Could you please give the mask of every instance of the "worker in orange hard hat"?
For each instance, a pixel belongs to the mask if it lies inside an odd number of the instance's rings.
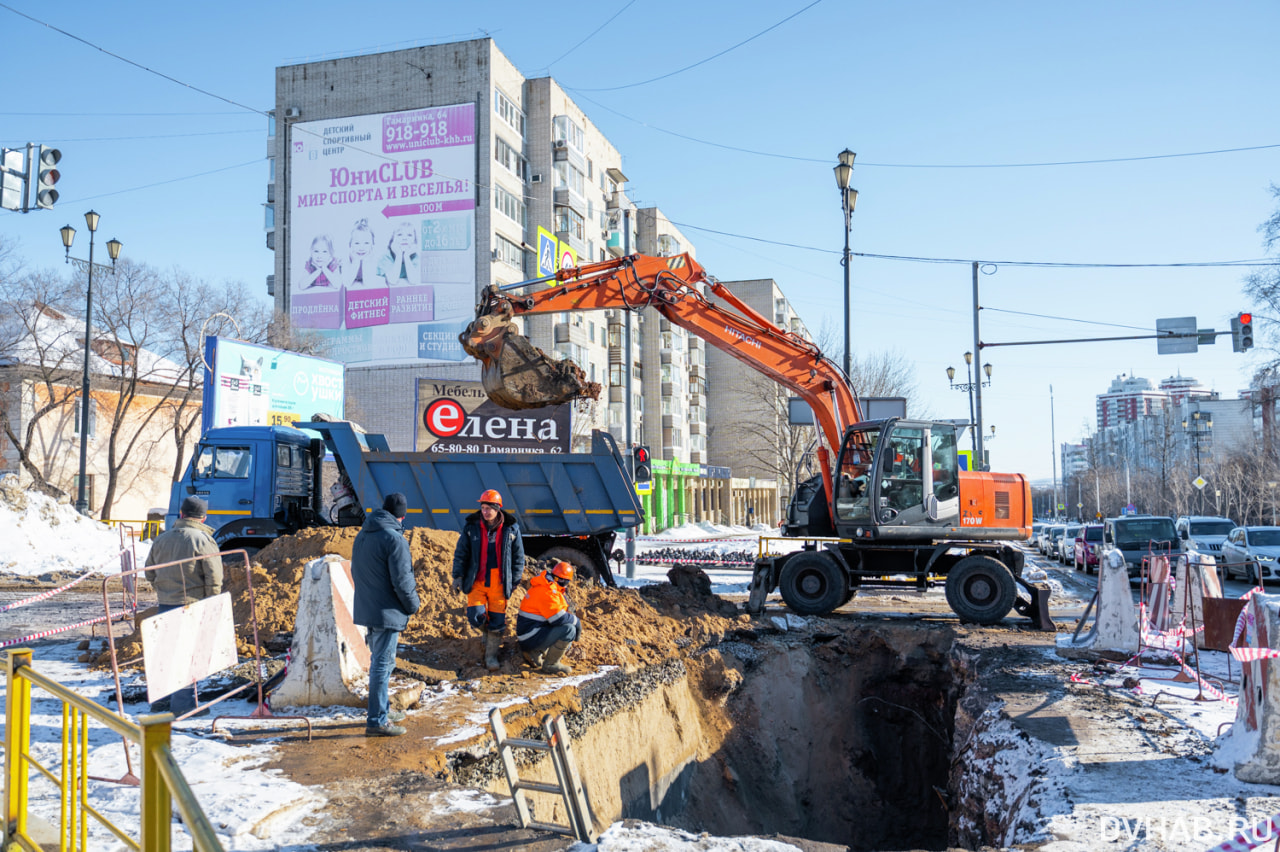
[[[551,568],[534,576],[520,606],[516,626],[517,637],[525,662],[532,666],[540,666],[543,672],[549,674],[568,674],[572,669],[560,661],[573,641],[579,637],[582,623],[570,610],[564,592],[573,577],[573,568],[568,562],[560,561]]]
[[[498,655],[502,636],[505,631],[507,602],[513,590],[521,580],[525,566],[525,555],[520,527],[514,514],[504,510],[502,496],[498,491],[489,488],[479,496],[480,510],[468,516],[456,547],[452,568],[452,586],[455,591],[467,593],[467,618],[472,625],[481,630],[484,640],[483,662],[488,671],[499,669]]]

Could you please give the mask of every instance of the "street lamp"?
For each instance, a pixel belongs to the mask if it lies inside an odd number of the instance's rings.
[[[1276,481],[1268,481],[1267,485],[1270,491],[1272,506],[1272,526],[1276,526],[1276,513],[1275,490],[1279,483]]]
[[[1203,482],[1201,476],[1200,449],[1202,436],[1212,431],[1213,423],[1211,416],[1203,416],[1200,410],[1192,411],[1190,420],[1184,419],[1182,423],[1182,428],[1187,431],[1192,440],[1195,452],[1197,479],[1196,486],[1200,492],[1201,515],[1205,512]]]
[[[838,155],[838,163],[834,168],[835,176],[841,195],[845,226],[844,247],[842,262],[844,269],[844,355],[843,366],[846,377],[852,377],[852,360],[850,298],[850,243],[851,217],[855,208],[858,191],[850,187],[851,177],[856,154],[847,148]]]
[[[974,461],[975,469],[979,470],[983,469],[984,460],[978,456],[978,437],[976,431],[976,423],[974,409],[974,390],[980,386],[985,387],[989,386],[993,367],[990,363],[983,365],[982,369],[988,379],[984,382],[978,383],[973,382],[972,371],[973,353],[968,351],[963,355],[966,365],[967,382],[958,384],[954,380],[956,369],[949,366],[946,370],[951,388],[969,394],[971,432],[975,457]]]
[[[87,467],[87,454],[90,418],[90,369],[91,329],[94,239],[100,218],[99,214],[91,210],[85,214],[86,225],[90,232],[90,244],[89,259],[86,265],[88,278],[86,306],[84,352],[81,401],[80,450],[77,500],[75,506],[79,513],[86,516],[90,513],[86,493]],[[59,229],[65,250],[67,263],[72,263],[69,253],[75,236],[75,229],[68,224]],[[113,275],[122,244],[114,238],[106,244],[113,266],[103,269]],[[76,265],[81,266],[82,262],[76,260]]]
[[[1130,475],[1130,466],[1128,456],[1124,457],[1126,476],[1126,508],[1132,504],[1131,496]],[[1109,452],[1108,455],[1112,457],[1117,457],[1118,454],[1114,452]]]

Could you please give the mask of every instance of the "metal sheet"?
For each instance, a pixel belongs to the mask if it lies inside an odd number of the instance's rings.
[[[144,620],[141,624],[144,668],[148,691],[148,700],[153,702],[199,680],[236,664],[235,633],[230,592],[224,593]]]
[[[1203,601],[1204,627],[1204,648],[1222,652],[1227,652],[1239,616],[1247,601],[1237,599],[1204,597]]]

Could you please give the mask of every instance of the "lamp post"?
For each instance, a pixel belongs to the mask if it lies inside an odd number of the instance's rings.
[[[955,368],[949,366],[946,370],[951,388],[969,394],[971,434],[973,439],[974,463],[976,471],[983,468],[984,460],[980,457],[977,431],[979,427],[976,423],[974,405],[974,390],[981,386],[989,386],[993,367],[990,363],[983,365],[983,371],[988,379],[984,382],[974,383],[972,373],[973,352],[966,351],[963,356],[966,364],[967,382],[958,384],[954,380]],[[1056,492],[1055,494],[1055,511],[1056,509]]]
[[[90,232],[89,260],[86,266],[88,278],[86,301],[85,333],[80,421],[80,450],[77,499],[75,506],[78,513],[88,516],[89,506],[86,494],[87,468],[87,455],[90,421],[90,367],[92,297],[94,240],[100,217],[97,213],[91,210],[85,214],[86,225]],[[73,262],[69,255],[76,231],[68,224],[59,229],[65,250],[67,263]],[[114,238],[106,243],[113,266],[104,269],[113,275],[122,244]],[[81,262],[77,260],[75,265],[80,266]]]
[[[1275,490],[1279,483],[1276,481],[1268,481],[1267,485],[1269,489],[1272,505],[1272,526],[1276,526],[1276,513]]]
[[[1182,420],[1182,426],[1188,433],[1191,438],[1195,451],[1197,479],[1197,487],[1200,492],[1200,509],[1202,515],[1205,511],[1203,486],[1201,476],[1200,446],[1202,436],[1212,431],[1213,423],[1211,416],[1203,416],[1200,410],[1192,411],[1190,420],[1186,419]]]
[[[850,243],[851,217],[855,208],[858,191],[850,187],[851,177],[856,154],[847,148],[838,155],[838,163],[834,168],[835,177],[841,194],[841,202],[844,215],[845,230],[842,263],[844,270],[844,352],[843,367],[846,377],[852,378],[851,316],[850,311],[851,288],[850,281]]]

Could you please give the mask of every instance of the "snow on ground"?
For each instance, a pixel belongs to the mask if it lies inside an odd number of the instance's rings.
[[[53,572],[105,574],[120,572],[120,531],[78,513],[71,504],[58,502],[43,494],[18,488],[16,476],[8,475],[0,479],[0,528],[6,531],[0,538],[0,571],[27,576],[38,576]],[[144,559],[150,543],[138,543],[137,559]]]

